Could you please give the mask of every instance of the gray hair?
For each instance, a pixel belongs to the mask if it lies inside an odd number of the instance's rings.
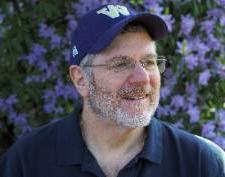
[[[92,64],[94,59],[96,55],[97,54],[87,54],[81,61],[80,65],[81,69],[84,73],[87,80],[90,81],[91,78],[93,73],[92,72],[92,68],[90,67],[85,67],[85,65],[90,65]]]

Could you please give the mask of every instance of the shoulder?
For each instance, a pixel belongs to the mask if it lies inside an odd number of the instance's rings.
[[[43,168],[48,164],[53,164],[55,159],[55,153],[56,139],[59,133],[66,134],[72,127],[72,123],[74,118],[71,114],[69,117],[63,118],[57,122],[51,123],[36,129],[30,133],[21,137],[21,138],[17,140],[0,159],[0,176],[6,177],[22,177],[24,172],[28,170],[29,172],[34,171],[37,166],[42,166]]]
[[[31,132],[19,138],[7,151],[3,156],[5,158],[9,158],[7,159],[14,158],[18,158],[22,159],[27,157],[30,156],[34,156],[39,152],[44,149],[54,148],[56,139],[57,138],[57,134],[62,133],[68,129],[71,124],[72,118],[76,119],[70,115],[66,117],[61,119],[56,122],[47,124],[42,126],[35,129]]]
[[[32,132],[25,135],[18,140],[15,144],[16,145],[21,146],[25,146],[28,144],[38,144],[42,143],[42,145],[48,144],[54,141],[56,137],[58,132],[61,131],[62,134],[64,132],[69,125],[72,118],[72,117],[69,116],[67,117],[62,118],[56,122],[50,123],[37,128],[32,131]]]
[[[161,125],[163,133],[165,148],[168,151],[178,152],[176,153],[185,160],[189,161],[192,163],[199,163],[199,164],[203,170],[204,174],[207,170],[207,173],[212,173],[217,170],[221,177],[225,176],[225,151],[213,142],[205,138],[195,135],[183,130],[179,129],[168,123],[158,120],[157,120],[160,125]]]

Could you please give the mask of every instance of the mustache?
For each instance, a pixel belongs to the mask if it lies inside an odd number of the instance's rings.
[[[147,85],[145,86],[141,86],[122,88],[118,91],[118,96],[122,97],[131,96],[138,96],[136,95],[142,96],[151,95],[153,92],[153,90],[151,86]]]

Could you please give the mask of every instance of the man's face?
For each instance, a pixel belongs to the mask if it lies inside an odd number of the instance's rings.
[[[118,61],[122,58],[127,58],[137,63],[133,69],[127,69],[119,71],[109,70],[104,67],[93,67],[93,73],[89,82],[89,93],[86,99],[92,112],[96,114],[99,118],[111,121],[123,126],[134,128],[135,127],[142,127],[146,126],[150,123],[151,117],[154,113],[158,105],[159,100],[160,82],[160,74],[158,69],[148,71],[142,67],[139,61],[142,61],[152,55],[156,54],[155,44],[154,43],[146,32],[129,32],[116,37],[107,49],[97,55],[92,63],[93,65],[104,64],[113,60]]]

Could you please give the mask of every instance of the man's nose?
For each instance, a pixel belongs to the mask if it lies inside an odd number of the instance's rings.
[[[149,81],[149,74],[151,74],[147,71],[145,69],[142,65],[141,63],[136,63],[128,79],[130,83],[131,82],[139,82],[148,83]]]

